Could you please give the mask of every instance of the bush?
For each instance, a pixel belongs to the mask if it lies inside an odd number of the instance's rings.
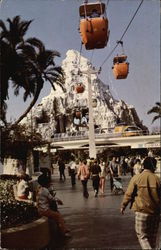
[[[2,174],[0,177],[1,180],[11,180],[13,181],[16,180],[14,181],[18,180],[18,179],[17,175],[16,175]]]
[[[13,185],[16,184],[16,177],[14,176],[1,176],[0,181],[0,190],[1,210],[1,228],[4,229],[28,223],[39,218],[39,215],[36,207],[32,204],[26,203],[28,202],[19,201],[15,200],[14,194],[13,191]]]

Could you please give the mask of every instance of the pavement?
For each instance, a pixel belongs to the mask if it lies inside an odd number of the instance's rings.
[[[94,197],[94,193],[91,179],[88,182],[89,199],[84,198],[82,194],[82,188],[81,181],[76,180],[76,184],[73,188],[71,185],[70,178],[66,172],[66,181],[60,181],[59,178],[58,173],[54,173],[52,178],[56,192],[56,196],[63,201],[64,205],[59,206],[59,211],[62,215],[65,221],[68,228],[71,232],[72,238],[62,241],[62,239],[57,239],[57,244],[51,243],[50,248],[54,249],[141,249],[139,244],[135,233],[134,222],[134,214],[128,207],[125,211],[125,215],[120,215],[120,206],[123,196],[124,195],[115,195],[111,194],[110,187],[110,183],[109,179],[106,180],[105,187],[105,192],[104,196],[98,195],[98,197]],[[122,184],[125,191],[131,177],[130,175],[125,175],[127,176],[122,176]]]

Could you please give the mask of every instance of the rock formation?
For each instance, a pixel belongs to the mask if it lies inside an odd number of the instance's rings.
[[[62,63],[62,67],[65,73],[65,92],[57,85],[55,91],[52,89],[49,95],[43,98],[41,102],[32,109],[32,123],[36,131],[41,133],[45,139],[49,138],[56,133],[63,133],[77,131],[88,130],[88,125],[82,122],[80,127],[73,123],[74,119],[77,119],[76,115],[76,111],[79,112],[80,118],[85,117],[88,122],[88,80],[87,75],[81,72],[94,68],[92,65],[87,59],[82,56],[75,50],[68,50],[65,58]],[[129,125],[135,125],[144,130],[147,129],[140,120],[134,107],[125,103],[123,100],[118,100],[114,99],[110,91],[109,86],[104,84],[99,78],[98,74],[92,74],[91,78],[92,92],[92,98],[95,103],[93,109],[93,114],[95,127],[102,129],[104,128],[109,129],[113,128],[117,123],[122,122],[126,123]],[[83,93],[76,93],[76,85],[81,83],[84,89]],[[31,124],[31,113],[29,113],[25,119],[21,122]]]

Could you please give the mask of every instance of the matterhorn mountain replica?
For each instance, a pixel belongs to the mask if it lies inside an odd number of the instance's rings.
[[[49,95],[43,98],[41,102],[37,106],[32,109],[32,114],[28,113],[27,117],[22,120],[22,123],[31,124],[31,116],[32,118],[32,125],[35,131],[40,133],[44,139],[48,139],[58,133],[63,133],[70,134],[79,131],[88,131],[88,78],[86,74],[82,74],[81,72],[86,71],[93,68],[92,64],[85,58],[81,56],[81,59],[79,52],[74,50],[68,50],[65,58],[62,63],[62,67],[65,73],[65,83],[64,87],[66,91],[63,91],[59,86],[55,85],[56,89],[55,91],[52,89]],[[140,120],[133,106],[129,106],[122,100],[115,100],[111,94],[108,85],[106,85],[99,79],[97,74],[91,74],[91,80],[93,107],[93,116],[95,128],[104,129],[112,129],[119,122],[123,122],[129,125],[136,125],[144,130],[147,129]],[[80,84],[83,89],[83,93],[77,93],[76,88],[77,84]]]

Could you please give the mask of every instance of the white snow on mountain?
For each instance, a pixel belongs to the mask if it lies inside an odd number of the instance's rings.
[[[50,138],[52,134],[69,132],[83,130],[88,130],[88,126],[78,126],[74,125],[73,120],[75,116],[76,110],[80,112],[81,116],[85,116],[88,120],[88,76],[84,72],[94,68],[90,62],[85,57],[81,56],[79,52],[74,50],[68,50],[66,54],[66,58],[62,61],[62,67],[65,73],[65,85],[66,93],[57,85],[55,85],[56,89],[55,92],[52,88],[49,95],[44,97],[40,103],[32,109],[32,117],[31,112],[23,119],[23,123],[31,124],[31,116],[32,118],[32,125],[36,131],[41,133],[44,138]],[[114,99],[110,91],[109,86],[104,84],[99,78],[99,74],[92,74],[91,77],[92,94],[92,98],[96,103],[95,107],[93,107],[93,111],[94,123],[97,127],[102,128],[112,128],[119,122],[124,122],[130,125],[133,124],[138,126],[143,129],[145,128],[140,120],[134,107],[125,103],[123,100],[118,100]],[[80,83],[84,86],[84,93],[76,93],[76,84]]]

